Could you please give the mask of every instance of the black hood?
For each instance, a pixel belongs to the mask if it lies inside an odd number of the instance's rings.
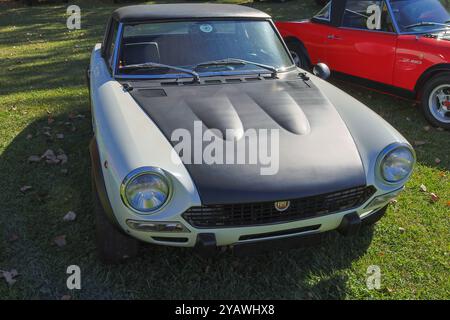
[[[156,124],[174,146],[179,142],[171,142],[171,136],[174,130],[181,128],[188,130],[194,137],[194,121],[201,121],[204,129],[217,129],[223,132],[227,129],[279,129],[279,169],[276,175],[261,175],[261,169],[268,167],[260,164],[237,165],[216,164],[210,165],[184,163],[194,182],[204,205],[258,202],[292,199],[342,190],[358,186],[364,186],[366,181],[362,163],[354,142],[345,124],[334,107],[312,82],[299,79],[284,80],[264,79],[237,83],[201,84],[161,86],[157,88],[146,86],[146,82],[130,83],[134,88],[130,93],[140,106]]]

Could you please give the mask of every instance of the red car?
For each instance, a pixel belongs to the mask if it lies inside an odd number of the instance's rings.
[[[294,22],[276,22],[277,27],[285,40],[300,68],[308,69],[320,62],[327,64],[336,76],[344,76],[380,90],[412,98],[421,102],[425,117],[434,125],[450,129],[450,15],[439,0],[392,0],[378,1],[332,0],[315,16],[309,20]]]

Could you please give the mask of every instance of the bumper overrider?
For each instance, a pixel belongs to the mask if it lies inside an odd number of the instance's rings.
[[[194,247],[205,253],[215,253],[219,247],[231,247],[236,254],[244,254],[255,251],[255,246],[266,249],[272,248],[297,247],[317,243],[325,232],[335,230],[348,237],[358,233],[360,226],[366,222],[376,221],[384,214],[387,204],[401,192],[403,187],[387,192],[374,186],[361,186],[335,192],[286,201],[219,205],[195,206],[177,214],[170,215],[170,219],[160,220],[152,220],[152,215],[124,215],[120,212],[113,210],[108,198],[95,140],[93,140],[90,146],[95,186],[104,209],[113,224],[129,235],[142,241],[161,245],[185,247]]]

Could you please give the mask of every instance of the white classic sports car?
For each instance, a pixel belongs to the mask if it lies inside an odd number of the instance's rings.
[[[90,146],[96,211],[97,239],[100,256],[106,261],[114,262],[136,254],[140,242],[171,246],[194,247],[204,253],[215,253],[219,247],[230,247],[239,255],[259,247],[300,246],[328,231],[337,230],[346,235],[356,234],[361,224],[373,224],[383,215],[390,200],[398,195],[411,175],[415,161],[415,152],[403,136],[370,109],[316,75],[327,77],[327,66],[319,65],[312,74],[296,67],[286,46],[267,13],[243,6],[211,4],[132,5],[118,9],[111,15],[103,43],[95,45],[88,70],[94,137]]]

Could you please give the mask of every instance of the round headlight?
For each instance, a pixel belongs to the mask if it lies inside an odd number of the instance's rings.
[[[123,200],[127,206],[137,211],[144,213],[149,213],[157,210],[164,206],[168,200],[171,192],[170,187],[169,180],[161,169],[147,167],[149,168],[141,168],[134,171],[128,175],[123,182],[121,191]]]
[[[401,181],[407,178],[412,172],[415,161],[415,157],[412,150],[406,146],[398,146],[385,153],[384,157],[381,160],[380,166],[382,178],[389,183],[396,183]]]

